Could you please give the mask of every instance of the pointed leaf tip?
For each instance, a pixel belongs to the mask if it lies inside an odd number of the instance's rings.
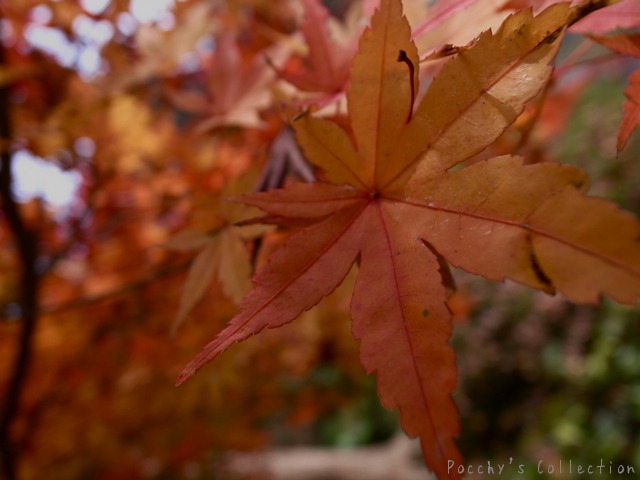
[[[349,87],[347,91],[349,114],[356,145],[360,156],[373,176],[376,187],[384,182],[389,158],[393,157],[397,163],[404,155],[404,149],[399,147],[399,136],[411,114],[412,106],[412,91],[414,96],[418,89],[417,75],[410,76],[406,63],[398,61],[398,51],[404,51],[407,62],[416,66],[420,63],[416,46],[411,39],[411,29],[407,20],[402,11],[402,2],[398,0],[383,0],[371,20],[371,26],[361,36],[358,53],[353,62]]]
[[[293,235],[267,259],[266,263],[258,269],[253,279],[254,287],[243,299],[239,312],[216,337],[213,341],[206,345],[185,368],[178,380],[180,384],[232,345],[260,332],[266,328],[276,328],[290,322],[328,295],[341,283],[356,259],[363,227],[361,216],[363,205],[362,200],[349,207],[344,208],[325,219]]]
[[[411,121],[400,133],[398,144],[402,146],[402,156],[395,155],[395,162],[389,162],[386,168],[386,180],[383,186],[389,192],[397,192],[416,171],[421,178],[437,176],[486,148],[513,122],[523,110],[526,103],[538,93],[547,81],[552,71],[550,64],[556,55],[571,11],[567,5],[556,4],[534,18],[530,11],[521,11],[507,18],[497,32],[485,31],[470,48],[464,49],[455,57],[448,61],[430,85],[425,95],[416,108]]]
[[[454,442],[459,430],[456,406],[450,396],[456,385],[455,355],[449,341],[451,331],[450,314],[446,304],[446,293],[438,273],[439,261],[419,239],[412,227],[413,213],[389,202],[373,202],[367,211],[367,229],[363,237],[361,252],[361,263],[351,303],[354,337],[360,340],[361,361],[367,372],[376,372],[380,399],[385,408],[399,409],[401,425],[407,434],[420,437],[426,462],[440,479],[451,478],[447,471],[447,459],[462,459]]]

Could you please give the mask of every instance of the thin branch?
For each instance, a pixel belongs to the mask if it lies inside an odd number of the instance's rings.
[[[258,191],[266,191],[271,189],[280,188],[284,185],[284,181],[287,175],[293,175],[298,177],[306,182],[311,183],[315,182],[315,176],[312,168],[302,153],[296,141],[293,131],[290,127],[285,127],[274,140],[269,150],[267,160],[262,173],[255,190]]]
[[[120,285],[110,290],[91,295],[83,296],[70,299],[57,304],[46,305],[42,305],[40,309],[42,313],[51,314],[57,314],[68,311],[84,308],[143,288],[159,279],[172,276],[187,271],[192,261],[191,257],[190,259],[175,264],[164,266],[139,278]]]
[[[11,376],[0,412],[0,464],[6,480],[15,480],[17,454],[12,443],[10,427],[17,411],[21,394],[26,380],[31,353],[31,348],[38,317],[37,301],[39,278],[36,268],[37,250],[37,241],[35,235],[27,228],[13,193],[12,156],[10,149],[12,134],[9,107],[9,86],[0,87],[0,164],[0,195],[2,217],[13,237],[22,270],[21,274],[19,296],[17,301],[21,314],[21,323],[22,329],[18,347],[11,372]],[[2,13],[0,9],[0,66],[6,65],[6,57],[4,46],[1,42],[2,34]]]
[[[350,449],[341,449],[322,447],[293,447],[275,448],[262,452],[227,452],[222,459],[222,468],[232,476],[251,477],[264,475],[273,480],[299,479],[316,480],[328,478],[346,480],[435,480],[434,475],[424,466],[415,461],[420,449],[418,439],[411,439],[399,433],[385,443],[377,445]]]

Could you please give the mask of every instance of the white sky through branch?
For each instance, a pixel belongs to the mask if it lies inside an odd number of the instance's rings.
[[[26,151],[22,150],[14,153],[13,160],[13,173],[15,177],[15,185],[14,190],[19,201],[25,201],[35,197],[41,198],[54,208],[66,206],[72,201],[80,182],[80,175],[76,172],[64,172],[58,167],[38,157],[32,155]]]
[[[105,20],[95,20],[86,15],[78,15],[73,22],[73,29],[76,36],[82,40],[82,45],[71,43],[61,30],[48,25],[52,15],[48,7],[44,4],[32,8],[31,17],[32,22],[25,32],[25,37],[32,46],[51,55],[63,66],[76,69],[82,78],[91,79],[100,71],[102,64],[100,49],[113,38],[116,26]],[[53,164],[33,155],[26,151],[22,150],[14,153],[13,168],[16,195],[20,201],[26,201],[31,198],[40,197],[54,208],[62,208],[71,203],[80,184],[80,175],[75,172],[65,172]],[[132,34],[138,24],[156,23],[161,28],[170,29],[175,22],[171,11],[175,4],[174,0],[130,0],[129,13],[125,12],[128,29],[124,34]],[[81,7],[90,15],[100,15],[109,5],[112,0],[80,0]]]

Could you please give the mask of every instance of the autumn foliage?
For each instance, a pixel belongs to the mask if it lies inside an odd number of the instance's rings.
[[[80,6],[59,2],[20,2],[0,6],[9,34],[5,34],[0,76],[2,123],[2,299],[6,321],[1,325],[0,354],[4,365],[0,385],[8,392],[1,434],[6,475],[36,478],[47,465],[64,464],[69,478],[93,472],[101,478],[140,478],[156,474],[132,446],[125,462],[93,466],[65,461],[71,444],[84,434],[79,410],[97,407],[104,422],[126,423],[128,405],[144,403],[146,395],[159,400],[137,416],[132,431],[154,422],[173,423],[173,411],[182,422],[168,435],[158,435],[149,451],[171,451],[164,469],[179,468],[216,450],[257,447],[268,440],[258,425],[265,417],[289,404],[291,417],[302,423],[342,403],[342,394],[310,384],[306,390],[282,396],[278,377],[255,386],[241,377],[285,370],[305,379],[328,356],[344,360],[344,378],[357,383],[356,365],[375,375],[379,399],[387,409],[397,409],[402,430],[420,441],[426,465],[441,479],[462,477],[451,465],[465,462],[456,444],[461,426],[452,396],[459,380],[452,343],[452,315],[468,307],[457,296],[452,267],[495,281],[509,280],[577,303],[596,304],[604,297],[632,306],[640,299],[640,224],[634,214],[590,193],[588,176],[577,167],[552,161],[532,132],[547,128],[550,139],[559,115],[549,115],[555,88],[575,58],[553,71],[568,32],[607,48],[618,57],[640,57],[640,11],[633,1],[557,2],[442,0],[431,5],[397,0],[350,2],[332,15],[319,0],[209,3],[194,1],[177,3],[172,28],[142,25],[130,34],[119,30],[101,49],[102,69],[89,76],[28,46],[28,33],[45,7],[51,24],[71,38],[79,35],[73,19],[116,25],[123,21],[128,2],[114,1],[91,18]],[[65,210],[53,211],[36,198],[18,205],[11,165],[20,151],[29,151],[77,174],[79,189]],[[640,71],[630,73],[615,150],[623,152],[640,120]],[[61,434],[44,397],[72,402]],[[84,440],[88,449],[108,446],[119,457],[111,435],[103,430]],[[204,367],[222,352],[258,333],[265,345],[250,341]],[[49,435],[61,438],[38,454],[36,438]],[[12,464],[18,453],[40,459],[34,466]],[[302,316],[308,321],[298,330],[278,329]],[[71,400],[68,389],[82,385],[83,401]],[[181,399],[177,409],[164,410],[172,397]],[[97,366],[82,369],[77,360]]]

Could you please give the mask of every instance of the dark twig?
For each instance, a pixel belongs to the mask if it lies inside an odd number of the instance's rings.
[[[269,150],[267,162],[256,187],[256,191],[266,191],[271,189],[280,188],[284,185],[284,181],[288,174],[298,177],[305,182],[313,183],[315,180],[313,169],[305,158],[297,144],[293,130],[289,127],[285,127],[278,135],[273,142]]]
[[[11,437],[11,425],[18,408],[20,396],[27,377],[32,341],[38,317],[37,301],[39,277],[36,267],[37,251],[37,243],[35,235],[27,228],[14,195],[12,171],[11,167],[12,157],[10,149],[12,133],[9,111],[9,86],[0,86],[0,196],[2,217],[13,237],[22,270],[21,274],[19,296],[17,303],[20,310],[22,329],[9,383],[0,412],[0,464],[6,480],[16,480],[16,459],[17,453],[14,449]],[[6,65],[6,57],[4,47],[0,41],[0,66]],[[0,29],[2,25],[2,13],[0,9]],[[0,30],[0,40],[3,34]]]
[[[284,127],[273,142],[269,150],[267,161],[264,167],[255,189],[258,192],[262,192],[283,187],[288,174],[309,183],[313,183],[316,180],[313,168],[306,159],[297,143],[293,129],[290,127]],[[255,268],[258,258],[258,254],[262,246],[262,237],[258,237],[253,242],[251,265]],[[294,117],[293,121],[302,116],[308,114],[308,112],[303,112]]]
[[[416,82],[415,71],[415,67],[413,63],[408,56],[405,50],[400,49],[398,54],[397,61],[405,63],[408,67],[409,71],[410,91],[411,94],[409,107],[408,116],[406,123],[409,123],[412,117],[414,103],[415,101],[415,86]]]

